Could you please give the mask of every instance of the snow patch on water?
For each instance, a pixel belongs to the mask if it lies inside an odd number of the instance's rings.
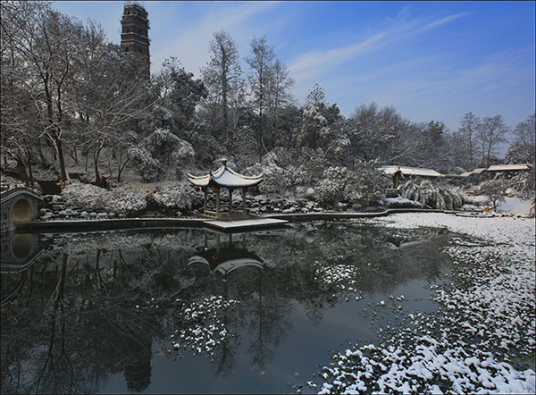
[[[472,243],[454,238],[447,251],[454,260],[452,282],[433,286],[435,301],[441,306],[438,312],[427,314],[407,312],[399,328],[385,328],[379,332],[377,345],[361,345],[333,354],[331,365],[323,367],[319,377],[324,381],[320,386],[310,381],[309,388],[321,387],[319,393],[325,394],[334,392],[351,393],[367,392],[372,393],[400,392],[405,393],[535,393],[535,371],[524,364],[534,359],[536,326],[535,277],[535,228],[533,219],[495,218],[463,218],[437,213],[423,214],[402,214],[370,220],[384,226],[396,228],[441,227],[473,237]],[[391,307],[401,314],[399,302],[401,298],[390,300]]]

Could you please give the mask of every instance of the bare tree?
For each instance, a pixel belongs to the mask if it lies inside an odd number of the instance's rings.
[[[493,205],[493,209],[496,213],[499,202],[505,202],[505,195],[504,193],[505,185],[502,179],[495,179],[493,180],[488,180],[482,183],[480,191],[489,198]]]
[[[266,36],[259,39],[254,38],[251,43],[251,56],[245,59],[246,63],[251,67],[252,71],[249,77],[250,88],[253,96],[253,100],[255,107],[258,111],[259,120],[258,124],[259,142],[259,162],[261,161],[263,149],[263,112],[267,106],[268,84],[271,65],[276,56],[273,47],[268,46]]]
[[[80,61],[80,76],[76,83],[76,95],[72,101],[78,115],[76,124],[79,128],[80,139],[92,146],[95,174],[95,184],[100,186],[103,181],[99,169],[99,160],[102,150],[107,146],[113,149],[117,146],[120,151],[124,139],[124,133],[132,120],[139,119],[144,115],[149,105],[146,99],[148,89],[146,80],[141,76],[135,55],[122,55],[119,46],[106,42],[104,32],[100,26],[91,23],[86,31],[85,41],[86,55]]]
[[[36,121],[40,126],[42,135],[47,137],[53,143],[58,160],[61,180],[65,182],[68,178],[65,166],[64,152],[65,136],[65,126],[72,114],[72,107],[68,100],[70,90],[76,77],[76,63],[81,54],[82,41],[84,29],[82,24],[62,14],[51,9],[49,3],[30,3],[20,2],[5,16],[2,8],[2,24],[4,28],[4,18],[9,18],[12,31],[3,31],[3,35],[9,42],[12,49],[24,64],[27,72],[23,77],[27,89],[31,94],[33,103],[39,115]]]
[[[491,158],[496,152],[497,147],[502,143],[506,142],[505,136],[508,131],[503,119],[503,115],[494,115],[496,116],[484,118],[477,136],[481,144],[482,150],[482,163],[484,163],[486,167],[489,167],[491,163]]]
[[[271,125],[271,138],[272,148],[278,138],[280,133],[279,130],[281,114],[284,107],[294,104],[294,99],[289,90],[295,83],[294,79],[291,78],[287,69],[284,63],[277,59],[270,69],[270,77],[268,83],[268,101],[267,110]]]
[[[229,33],[223,31],[214,33],[214,39],[209,42],[209,50],[211,54],[211,59],[207,66],[201,69],[203,80],[209,91],[216,102],[216,107],[219,107],[219,117],[222,121],[221,130],[222,130],[224,139],[228,140],[233,136],[230,136],[229,107],[229,99],[233,96],[243,83],[241,76],[242,71],[238,62],[239,58],[237,44],[231,37]]]
[[[305,100],[305,105],[307,106],[312,105],[319,106],[322,104],[327,104],[325,94],[323,89],[319,84],[315,84],[315,85],[312,90],[310,90]]]
[[[465,141],[468,158],[469,166],[473,167],[475,159],[474,157],[475,151],[475,145],[474,143],[477,136],[480,125],[480,119],[471,112],[469,112],[462,117],[461,121],[461,125],[458,131],[463,137]]]
[[[34,3],[1,2],[1,9],[1,102],[1,115],[0,119],[1,131],[1,147],[4,163],[8,164],[7,157],[15,160],[20,177],[29,186],[33,186],[32,160],[39,144],[39,130],[35,126],[35,120],[38,114],[34,105],[31,93],[28,89],[27,82],[29,78],[28,71],[25,67],[24,61],[18,53],[15,43],[20,40],[22,29],[21,22],[28,20],[38,5]]]
[[[380,109],[376,103],[372,102],[357,107],[350,118],[352,126],[350,130],[351,154],[358,159],[371,160],[378,158],[388,163],[400,164],[415,157],[414,153],[417,149],[417,145],[422,129],[415,127],[411,128],[408,121],[402,118],[393,106],[387,106]]]
[[[527,118],[524,122],[520,122],[516,127],[512,133],[516,136],[510,146],[506,156],[508,160],[519,163],[534,163],[535,159],[535,150],[536,145],[535,141],[536,135],[536,127],[535,123],[536,113]]]

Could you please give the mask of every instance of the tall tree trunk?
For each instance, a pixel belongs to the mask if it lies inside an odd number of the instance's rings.
[[[117,181],[120,182],[121,182],[121,178],[122,172],[125,167],[129,161],[130,159],[131,158],[127,158],[125,162],[120,166],[119,165],[118,172]]]
[[[470,166],[473,167],[473,155],[472,140],[472,136],[470,133],[469,138],[469,158]]]
[[[98,155],[98,150],[96,150],[94,156],[94,161],[95,179],[95,185],[100,186],[101,184],[101,179],[98,167],[98,159],[99,153]]]
[[[75,162],[76,165],[78,165],[78,159],[76,147],[75,145],[73,148],[73,158]]]
[[[32,166],[31,162],[32,158],[31,153],[28,149],[27,160],[28,166],[29,184],[30,186],[34,186],[34,182]]]
[[[100,155],[100,153],[102,150],[104,145],[104,141],[97,141],[97,145],[95,149],[94,156],[95,179],[95,184],[100,187],[103,182],[103,178],[100,175],[98,168],[98,163]]]
[[[263,84],[262,78],[262,74],[261,73],[260,84],[259,109],[259,163],[261,163],[262,157],[262,139],[263,135],[262,130],[263,100],[263,88],[262,84]]]
[[[225,75],[226,74],[222,75],[222,108],[224,137],[227,143],[230,139],[229,140],[228,130],[228,114],[227,107],[228,107],[227,92],[228,88],[227,83],[227,79],[226,81],[227,76]]]
[[[17,163],[17,169],[21,178],[21,179],[25,184],[26,186],[30,186],[29,184],[29,180],[25,165],[24,166],[24,161],[17,155],[18,156],[13,156]]]
[[[262,106],[260,110],[259,123],[259,163],[261,163],[262,157]]]
[[[66,170],[63,151],[61,139],[56,134],[54,137],[57,150],[58,157],[60,169],[60,173],[61,181],[63,182],[67,182],[68,178],[68,176]]]

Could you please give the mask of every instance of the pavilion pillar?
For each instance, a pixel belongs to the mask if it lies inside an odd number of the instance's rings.
[[[203,187],[204,197],[204,214],[208,213],[207,212],[207,195],[208,189],[207,187]]]
[[[242,210],[243,210],[242,215],[243,216],[245,217],[246,215],[246,198],[247,188],[242,188],[243,195]]]
[[[216,214],[217,218],[220,218],[220,188],[217,188],[216,201]]]
[[[229,188],[229,217],[231,217],[232,203],[232,190],[233,189]]]

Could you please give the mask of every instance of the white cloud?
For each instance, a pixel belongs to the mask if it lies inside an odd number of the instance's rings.
[[[290,64],[289,69],[297,82],[311,80],[331,71],[341,64],[367,54],[370,56],[372,52],[386,47],[413,36],[453,21],[470,14],[468,12],[452,15],[430,22],[423,21],[424,18],[416,18],[412,20],[408,20],[409,13],[406,8],[398,14],[396,18],[385,23],[382,31],[351,45],[323,51],[314,51],[297,56]]]
[[[424,26],[420,29],[419,29],[417,33],[423,32],[434,28],[448,23],[463,17],[468,16],[472,13],[470,12],[462,12],[464,13],[460,13],[452,15],[447,16],[436,21],[434,21]]]
[[[151,49],[151,54],[154,71],[158,70],[165,59],[171,56],[177,57],[181,62],[187,71],[192,72],[199,77],[199,68],[204,66],[209,61],[210,55],[208,51],[209,42],[213,39],[213,33],[221,30],[228,31],[234,39],[243,47],[245,36],[249,42],[252,37],[249,21],[255,16],[277,6],[278,2],[259,2],[219,3],[211,3],[208,10],[196,21],[189,21],[188,26],[177,26],[174,36],[169,37],[157,47]],[[153,37],[153,43],[157,40]]]
[[[311,77],[341,64],[375,48],[374,44],[379,42],[385,35],[385,33],[380,33],[362,42],[346,47],[342,47],[325,51],[314,51],[298,56],[288,68],[291,74],[296,76],[294,78],[298,81],[305,79],[310,79]],[[308,70],[309,74],[299,74]]]
[[[443,54],[439,56],[427,56],[406,60],[382,67],[367,74],[360,74],[351,78],[342,75],[336,82],[339,87],[337,100],[342,103],[341,112],[348,115],[356,105],[365,102],[375,101],[381,106],[394,104],[402,115],[416,122],[426,122],[433,119],[444,121],[449,130],[456,130],[459,126],[459,121],[462,115],[470,111],[483,116],[499,114],[505,115],[505,119],[524,119],[534,107],[534,66],[530,61],[534,51],[531,47],[517,50],[510,50],[499,52],[471,66],[460,68],[452,68],[447,61],[452,54]],[[528,95],[527,85],[532,87],[532,94]],[[515,102],[516,110],[509,110]]]

